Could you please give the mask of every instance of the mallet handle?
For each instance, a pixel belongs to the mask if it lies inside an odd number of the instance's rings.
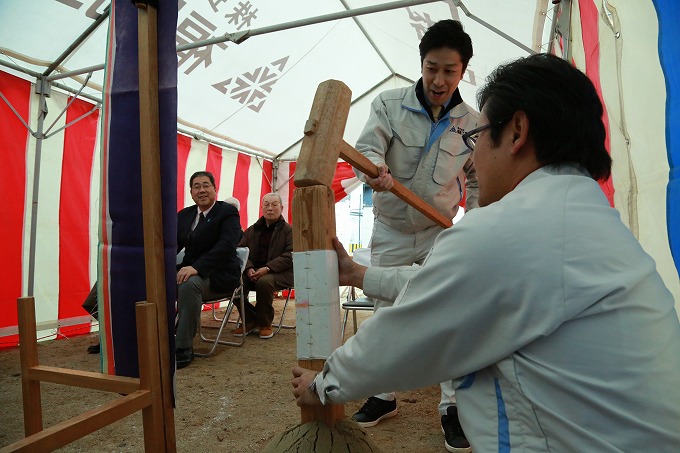
[[[443,216],[442,214],[420,198],[402,184],[395,180],[393,188],[389,190],[402,200],[442,227],[447,228],[452,227],[452,221]],[[350,145],[343,141],[340,148],[340,157],[352,166],[370,177],[375,178],[379,175],[377,166],[365,156]]]

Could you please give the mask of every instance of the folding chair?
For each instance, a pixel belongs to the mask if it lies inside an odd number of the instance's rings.
[[[351,310],[353,317],[353,321],[354,335],[357,331],[357,320],[356,311],[374,311],[374,301],[372,298],[364,297],[357,297],[356,291],[356,287],[350,287],[347,297],[347,301],[342,304],[342,309],[345,311],[343,321],[341,338],[344,338],[349,313]],[[356,249],[353,253],[353,260],[359,264],[370,266],[370,248],[362,248],[360,249]]]
[[[226,295],[219,298],[203,301],[203,305],[212,305],[213,317],[215,320],[220,321],[218,331],[214,337],[208,337],[204,335],[203,328],[216,328],[213,326],[204,326],[199,321],[199,333],[201,340],[212,344],[211,349],[206,353],[193,352],[195,356],[202,357],[210,356],[215,350],[218,344],[237,346],[241,346],[245,341],[245,336],[241,337],[239,341],[230,341],[221,339],[222,332],[228,323],[230,315],[233,309],[235,301],[238,300],[240,309],[240,313],[245,313],[245,304],[244,293],[243,274],[249,253],[249,247],[239,247],[235,250],[241,263],[240,269],[241,269],[239,282],[238,286],[231,295]],[[215,305],[227,301],[228,302],[224,317],[220,319],[215,316]],[[239,314],[239,320],[241,320],[241,315]]]
[[[282,291],[287,292],[287,294],[278,324],[272,324],[277,329],[273,332],[276,334],[282,329],[280,328],[294,329],[296,325],[287,325],[283,324],[285,314],[291,295],[293,291],[293,288],[287,288]]]

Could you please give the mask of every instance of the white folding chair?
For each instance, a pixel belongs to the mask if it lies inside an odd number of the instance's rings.
[[[235,250],[240,261],[240,275],[238,287],[229,295],[225,295],[219,298],[203,301],[203,305],[212,305],[213,314],[213,318],[220,322],[217,333],[214,337],[209,337],[204,334],[203,329],[208,328],[218,328],[214,326],[204,325],[199,321],[199,334],[202,341],[212,343],[210,350],[205,353],[200,353],[194,352],[194,356],[203,357],[210,356],[215,350],[218,344],[237,346],[241,346],[245,341],[245,336],[240,337],[240,341],[231,341],[221,339],[221,335],[229,321],[229,317],[233,309],[235,301],[238,300],[239,306],[239,320],[241,320],[241,313],[245,313],[244,285],[243,280],[243,274],[249,254],[249,247],[239,247]],[[215,305],[228,301],[224,317],[220,319],[215,316]]]
[[[344,338],[348,316],[351,310],[353,317],[353,321],[354,335],[357,331],[357,311],[374,311],[374,301],[372,298],[364,297],[357,297],[356,291],[356,287],[350,287],[347,297],[347,301],[342,304],[342,308],[344,311],[344,315],[342,327],[342,333],[341,338]],[[370,266],[370,248],[363,248],[357,249],[353,252],[353,260],[359,264],[367,266]]]

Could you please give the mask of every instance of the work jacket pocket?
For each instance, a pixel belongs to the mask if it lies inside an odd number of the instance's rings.
[[[465,163],[468,159],[470,155],[469,151],[463,142],[461,135],[453,133],[443,136],[440,140],[437,157],[433,174],[433,180],[438,184],[444,186],[449,186],[454,183]]]
[[[397,130],[395,130],[393,139],[389,149],[385,156],[385,161],[394,177],[405,179],[411,179],[415,174],[419,164],[421,154],[427,139],[426,135],[417,130],[402,126]]]

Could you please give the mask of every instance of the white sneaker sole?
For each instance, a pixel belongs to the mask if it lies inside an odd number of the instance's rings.
[[[445,439],[445,447],[448,452],[455,453],[472,453],[472,449],[471,447],[463,448],[458,448],[450,446]],[[442,434],[446,434],[443,428],[442,429]]]
[[[385,419],[393,417],[397,415],[398,410],[395,408],[394,410],[390,412],[383,415],[377,419],[373,421],[367,422],[361,422],[355,421],[360,427],[365,428],[376,426],[379,422]]]

